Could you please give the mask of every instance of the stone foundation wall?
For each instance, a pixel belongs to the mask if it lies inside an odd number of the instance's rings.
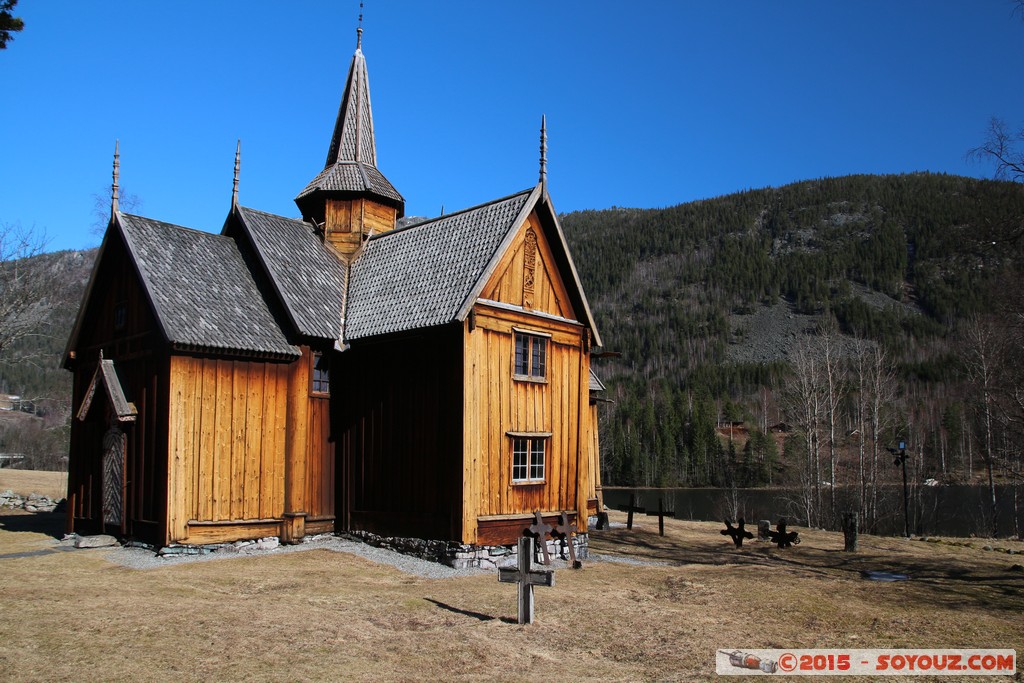
[[[440,563],[458,569],[476,568],[493,570],[500,566],[515,565],[518,561],[517,545],[501,546],[487,546],[469,545],[451,542],[399,537],[384,537],[364,531],[351,531],[342,535],[356,539],[373,546],[389,549],[404,554]],[[553,561],[569,562],[568,548],[559,540],[547,540],[548,550]],[[588,534],[578,534],[573,540],[577,560],[585,560],[588,556],[589,538]],[[538,559],[543,556],[538,544],[537,549]]]

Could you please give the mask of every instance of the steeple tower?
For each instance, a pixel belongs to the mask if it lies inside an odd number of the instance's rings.
[[[357,45],[348,74],[324,169],[299,194],[295,200],[304,218],[322,225],[325,240],[330,242],[343,257],[354,254],[368,235],[394,229],[396,221],[404,215],[404,199],[377,168],[375,139],[366,62],[361,49],[362,31],[361,25],[357,31]]]

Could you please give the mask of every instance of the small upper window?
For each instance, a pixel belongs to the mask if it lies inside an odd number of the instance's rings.
[[[330,389],[329,380],[329,367],[328,357],[319,352],[313,352],[313,359],[312,384],[312,392],[316,394],[321,394],[325,395],[329,394]]]
[[[545,379],[546,372],[547,339],[543,337],[515,332],[515,362],[514,375],[538,379]]]

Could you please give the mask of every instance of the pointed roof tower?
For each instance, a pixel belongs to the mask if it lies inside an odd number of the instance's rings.
[[[304,216],[322,221],[323,199],[342,199],[365,198],[396,209],[397,217],[404,215],[404,198],[377,168],[375,139],[367,69],[361,47],[362,27],[357,30],[357,46],[350,67],[324,169],[299,194],[295,200]]]

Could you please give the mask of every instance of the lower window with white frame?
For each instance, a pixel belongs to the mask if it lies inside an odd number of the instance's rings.
[[[547,435],[540,436],[512,436],[512,483],[532,483],[545,481],[545,468]]]

